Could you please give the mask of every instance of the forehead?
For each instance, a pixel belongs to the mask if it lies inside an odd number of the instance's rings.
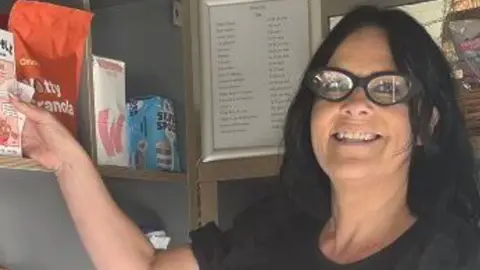
[[[391,53],[386,34],[382,29],[374,27],[366,27],[358,30],[351,34],[341,43],[332,56],[329,61],[328,66],[345,69],[359,76],[367,76],[375,72],[384,71],[392,71],[396,70],[395,64]]]

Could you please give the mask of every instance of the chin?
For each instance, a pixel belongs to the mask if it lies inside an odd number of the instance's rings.
[[[332,182],[339,181],[343,182],[348,181],[348,182],[352,181],[358,182],[373,177],[375,170],[379,168],[376,166],[370,166],[363,164],[344,164],[340,165],[330,166],[333,168],[327,172]]]

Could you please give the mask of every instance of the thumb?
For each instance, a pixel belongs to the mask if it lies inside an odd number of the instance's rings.
[[[19,99],[19,97],[11,94],[8,96],[10,97],[10,101],[15,108],[16,109],[20,112],[24,114],[29,119],[35,122],[41,123],[42,122],[46,122],[48,119],[48,114],[44,111],[38,107],[32,104],[28,103],[25,102]]]

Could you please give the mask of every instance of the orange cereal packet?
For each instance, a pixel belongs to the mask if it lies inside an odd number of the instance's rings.
[[[14,34],[15,48],[16,52],[17,76],[18,81],[25,83],[34,87],[35,91],[33,102],[38,106],[46,109],[54,114],[73,134],[77,137],[77,106],[82,67],[84,57],[86,40],[89,33],[93,14],[87,11],[72,8],[43,2],[34,1],[18,0],[14,5],[11,11],[9,21],[9,31]]]

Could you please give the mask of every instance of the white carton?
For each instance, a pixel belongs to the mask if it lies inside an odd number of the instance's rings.
[[[112,165],[126,167],[128,166],[128,154],[126,132],[125,114],[126,110],[126,84],[125,63],[121,61],[93,55],[93,79],[94,101],[96,138],[97,162],[100,165]]]

